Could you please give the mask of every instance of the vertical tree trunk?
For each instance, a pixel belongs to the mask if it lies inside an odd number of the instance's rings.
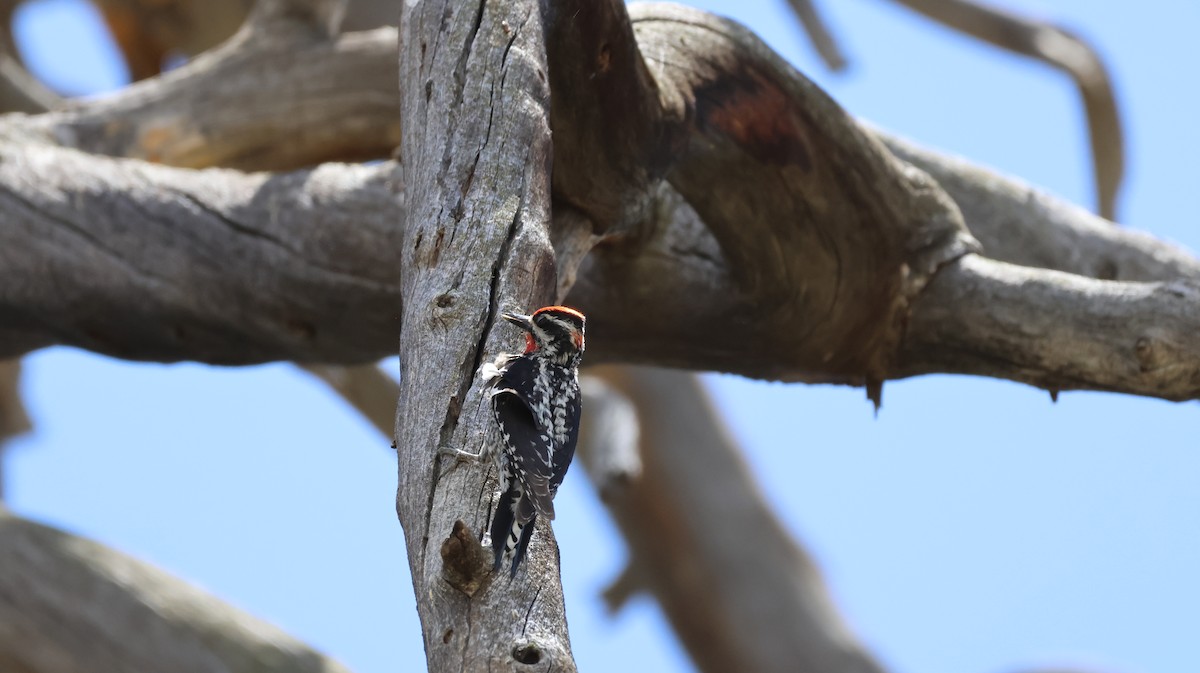
[[[518,345],[516,330],[496,318],[503,310],[532,308],[553,301],[556,283],[554,255],[549,241],[551,148],[547,75],[542,13],[536,0],[500,3],[416,0],[406,3],[401,16],[402,147],[408,218],[405,227],[401,337],[401,390],[396,429],[399,464],[398,511],[405,533],[430,671],[514,671],[536,662],[540,670],[575,671],[567,634],[556,544],[547,524],[540,525],[523,568],[512,581],[506,573],[489,574],[491,559],[480,549],[475,532],[485,529],[496,491],[494,469],[487,463],[461,465],[437,457],[440,447],[474,451],[494,436],[489,410],[475,374],[481,362]]]

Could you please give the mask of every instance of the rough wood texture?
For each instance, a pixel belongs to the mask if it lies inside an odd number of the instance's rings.
[[[561,205],[569,205],[590,218],[597,233],[615,235],[644,219],[650,203],[650,187],[660,179],[677,152],[681,134],[667,126],[655,84],[640,51],[623,2],[616,0],[568,0],[554,4],[554,17],[547,38],[554,136],[554,195]]]
[[[733,338],[751,324],[763,324],[758,344],[742,342],[739,350],[761,347],[785,356],[775,368],[764,368],[751,375],[781,379],[786,370],[819,371],[874,388],[886,375],[892,351],[900,335],[906,305],[937,267],[975,247],[953,204],[931,179],[899,162],[817,87],[806,80],[739,24],[673,5],[635,5],[630,8],[635,30],[661,94],[666,118],[687,128],[687,145],[667,179],[696,211],[720,245],[738,289],[755,297],[756,302],[726,316],[726,337]]]
[[[1054,390],[1093,389],[1129,392],[1180,401],[1200,397],[1200,291],[1197,279],[1157,283],[1115,283],[1087,279],[1064,273],[1031,269],[968,255],[943,269],[914,305],[906,340],[894,374],[936,371],[971,373],[1015,380]],[[1060,311],[1062,306],[1073,306],[1072,312]]]
[[[1020,265],[1058,270],[1106,280],[1167,280],[1180,277],[1200,277],[1200,262],[1191,252],[1157,239],[1144,232],[1122,229],[1080,207],[1048,194],[1015,178],[1004,176],[959,158],[942,155],[877,129],[872,129],[895,155],[929,173],[955,200],[972,232],[981,243],[986,256]]]
[[[535,308],[555,299],[555,258],[550,245],[550,111],[542,12],[538,2],[468,3],[449,0],[406,3],[400,21],[404,175],[408,199],[403,247],[388,251],[401,257],[404,306],[400,328],[401,390],[395,437],[399,458],[398,512],[408,543],[409,558],[430,671],[518,671],[537,663],[538,670],[575,671],[565,618],[556,544],[548,521],[539,525],[522,570],[511,581],[503,572],[483,578],[472,531],[485,530],[496,487],[491,462],[457,466],[438,457],[439,448],[477,451],[484,440],[495,441],[494,426],[475,372],[480,364],[502,350],[518,349],[519,337],[498,316],[502,310]]]
[[[153,567],[90,541],[20,518],[0,509],[0,644],[0,670],[16,673],[78,673],[82,671],[170,671],[174,673],[346,673],[347,669],[278,630]]]
[[[619,3],[408,3],[403,14],[400,68],[390,50],[395,30],[334,38],[340,2],[263,0],[250,26],[219,51],[110,99],[62,113],[0,120],[0,356],[63,342],[127,358],[242,363],[277,359],[358,364],[401,348],[404,376],[395,432],[401,467],[398,501],[432,670],[573,670],[551,529],[543,526],[518,580],[489,577],[478,541],[495,485],[486,465],[454,467],[437,458],[438,448],[476,450],[491,428],[473,373],[483,359],[518,345],[511,328],[494,326],[498,310],[530,308],[563,296],[590,312],[588,360],[655,362],[774,378],[878,385],[884,378],[936,371],[972,372],[1052,386],[1112,389],[1176,399],[1200,396],[1191,317],[1200,313],[1192,285],[1090,281],[1046,269],[1019,269],[977,258],[960,214],[991,255],[1106,278],[1196,277],[1197,260],[1153,239],[1124,232],[976,169],[910,148],[860,125],[737,24],[671,5],[624,9]],[[676,507],[712,508],[714,501],[650,502],[670,515],[629,531],[646,560],[611,595],[651,585],[707,670],[740,670],[757,655],[811,670],[870,672],[877,667],[841,626],[809,561],[757,501],[740,465],[714,430],[693,441],[713,459],[615,460],[604,471],[606,496],[619,499],[623,481],[672,484],[670,471],[689,464],[694,484],[715,473],[732,474],[739,507],[711,515],[735,517],[729,549],[709,549]],[[282,169],[327,159],[386,155],[402,137],[404,167],[327,165],[314,170],[272,174],[180,170],[87,155],[55,144],[182,165]],[[746,562],[745,548],[762,549],[730,591],[698,582]],[[650,390],[702,405],[685,383]],[[664,539],[697,554],[654,555]],[[270,110],[268,126],[241,112],[259,104]],[[797,628],[783,637],[764,637],[780,624]]]
[[[394,221],[402,211],[395,166],[364,167],[331,165],[291,174],[246,174],[221,170],[194,172],[99,157],[11,138],[0,144],[0,288],[0,350],[5,358],[55,343],[65,343],[132,360],[177,360],[184,350],[192,360],[236,365],[269,360],[367,362],[393,350],[399,307],[398,270],[385,264],[363,267],[361,251],[398,249],[401,235]],[[342,317],[373,314],[369,325]]]
[[[59,342],[133,359],[196,360],[221,363],[284,360],[351,364],[373,360],[393,352],[401,280],[388,252],[402,236],[396,225],[401,201],[393,166],[358,167],[327,165],[315,171],[273,176],[220,171],[189,172],[101,158],[35,144],[9,143],[0,166],[0,202],[7,203],[0,228],[0,354],[9,357]],[[589,361],[649,362],[748,373],[778,364],[778,355],[732,339],[725,316],[756,300],[737,289],[720,247],[698,216],[675,191],[661,187],[635,242],[604,245],[586,258],[569,301],[589,310]],[[988,252],[1008,261],[1045,264],[1081,274],[1135,280],[1200,279],[1200,264],[1186,252],[1144,234],[1118,229],[1075,207],[988,172],[924,152],[921,160],[967,209]],[[799,380],[845,380],[791,368],[778,375]],[[35,259],[53,271],[54,285],[32,281]],[[182,249],[174,244],[172,223],[195,238],[195,245]],[[702,298],[706,309],[689,312],[681,297]],[[893,375],[919,373],[918,363],[908,363]],[[658,320],[629,320],[648,307]],[[1088,312],[1088,306],[1067,303],[1056,310]],[[738,325],[742,339],[755,339],[753,331]],[[1098,379],[1085,387],[1111,387]],[[36,251],[40,258],[10,251]],[[259,290],[245,294],[248,282]]]
[[[585,418],[582,455],[589,473],[629,545],[631,556],[629,576],[657,599],[699,669],[710,673],[819,671],[823,673],[879,673],[883,671],[839,618],[813,560],[798,546],[766,505],[738,452],[717,420],[698,381],[689,374],[659,368],[603,368],[590,370],[636,408],[636,431],[597,423],[594,417]],[[617,448],[636,440],[642,465],[640,474],[614,483],[601,445]]]

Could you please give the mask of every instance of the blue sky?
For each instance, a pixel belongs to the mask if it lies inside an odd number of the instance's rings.
[[[991,673],[1033,666],[1076,665],[1129,673],[1194,673],[1200,666],[1195,640],[1200,617],[1198,406],[1095,393],[1064,393],[1055,405],[1043,391],[998,381],[940,375],[886,385],[878,418],[860,390],[826,386],[786,386],[711,375],[707,380],[770,499],[791,529],[814,551],[851,626],[895,673]],[[421,669],[424,659],[400,530],[394,514],[395,462],[386,442],[320,386],[286,364],[228,370],[194,365],[133,365],[62,348],[29,357],[25,392],[39,429],[10,450],[5,469],[10,505],[27,515],[94,538],[166,568],[330,653],[361,673]],[[1091,206],[1086,136],[1073,86],[1054,71],[954,35],[882,0],[823,1],[821,7],[853,63],[847,75],[826,74],[778,0],[706,4],[747,24],[852,112],[925,144],[977,160]],[[1127,224],[1200,250],[1194,204],[1200,108],[1193,72],[1200,59],[1200,4],[1183,0],[1144,3],[1024,0],[1005,5],[1062,20],[1097,43],[1113,71],[1127,127],[1129,177],[1120,208]],[[582,670],[644,671],[689,670],[689,664],[652,603],[643,599],[610,620],[596,596],[620,568],[625,550],[578,469],[559,495],[559,536],[573,645]],[[78,0],[38,0],[20,14],[17,34],[34,69],[54,86],[79,94],[118,87],[125,77],[90,14]]]

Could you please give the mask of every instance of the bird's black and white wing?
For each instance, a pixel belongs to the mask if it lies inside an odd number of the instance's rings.
[[[494,383],[494,391],[491,399],[494,417],[499,427],[505,456],[514,464],[504,477],[516,479],[531,511],[517,513],[517,519],[524,519],[526,515],[535,513],[549,520],[554,519],[553,497],[565,471],[565,467],[559,467],[551,430],[538,420],[538,416],[546,416],[546,412],[532,408],[526,400],[537,399],[534,389],[537,364],[522,357],[511,362]]]

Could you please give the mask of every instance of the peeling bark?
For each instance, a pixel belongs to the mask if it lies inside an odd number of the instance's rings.
[[[400,310],[397,269],[363,265],[356,249],[399,249],[400,234],[394,220],[403,211],[394,166],[360,167],[331,165],[291,174],[246,174],[220,170],[195,172],[98,157],[39,144],[31,146],[11,136],[0,148],[0,211],[4,212],[0,235],[0,350],[6,358],[59,342],[132,360],[178,360],[185,351],[188,359],[220,364],[243,364],[275,360],[365,363],[391,351]],[[346,317],[373,314],[370,326]]]

